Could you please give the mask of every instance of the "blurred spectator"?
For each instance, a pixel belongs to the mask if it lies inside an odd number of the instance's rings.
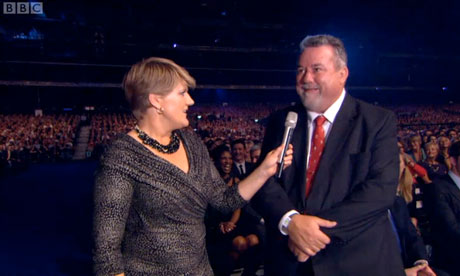
[[[429,141],[425,146],[426,157],[425,161],[421,162],[420,164],[427,170],[428,174],[428,176],[432,181],[447,174],[447,167],[442,163],[438,162],[439,148],[439,147],[436,141]]]
[[[449,155],[449,149],[451,145],[451,142],[449,138],[445,136],[441,136],[438,140],[439,148],[439,153],[437,161],[442,164],[443,164],[447,167],[447,171],[451,169],[451,165]]]
[[[460,244],[460,142],[454,142],[449,150],[452,167],[448,174],[434,183],[433,202],[432,214],[431,218],[433,221],[433,236],[434,240],[433,247],[433,255],[436,262],[439,267],[444,269],[452,275],[460,275],[460,267],[458,264],[458,260]]]
[[[416,134],[415,134],[410,137],[409,141],[409,145],[410,149],[407,153],[417,162],[421,162],[425,160],[426,156],[425,152],[422,147],[422,140],[420,135]]]
[[[260,157],[261,151],[261,144],[259,143],[255,143],[250,150],[250,159],[253,164],[257,164],[258,161]]]

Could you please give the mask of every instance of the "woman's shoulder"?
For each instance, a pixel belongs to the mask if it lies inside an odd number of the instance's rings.
[[[113,138],[104,150],[100,160],[102,164],[103,163],[118,163],[124,160],[126,160],[135,155],[140,151],[139,143],[133,139],[133,138],[126,134],[119,134]]]

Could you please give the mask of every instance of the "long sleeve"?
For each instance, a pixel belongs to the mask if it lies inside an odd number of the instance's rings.
[[[460,222],[459,215],[454,212],[454,210],[458,210],[458,198],[451,193],[455,192],[450,190],[448,185],[455,185],[442,181],[444,182],[434,183],[434,194],[433,209],[434,215],[433,217],[436,222],[438,228],[441,229],[446,241],[450,243],[456,247],[460,246]],[[458,188],[454,187],[456,189]]]
[[[124,272],[121,249],[125,226],[128,215],[132,197],[133,190],[132,186],[126,178],[117,170],[106,167],[102,167],[95,180],[94,197],[94,220],[93,231],[95,246],[93,256],[95,275],[114,275]]]
[[[228,213],[240,208],[249,203],[243,199],[239,193],[237,184],[230,187],[223,181],[218,171],[215,167],[210,158],[206,148],[205,149],[204,144],[201,150],[205,165],[203,169],[206,171],[206,175],[205,179],[210,182],[211,188],[211,193],[209,199],[209,204],[214,208],[218,210],[223,213]]]
[[[398,232],[398,234],[401,245],[403,260],[405,267],[412,267],[415,261],[423,259],[428,261],[428,258],[422,238],[418,234],[415,227],[412,223],[410,219],[409,212],[406,203],[403,198],[398,196],[396,199],[394,204],[390,210],[393,216],[395,225]]]

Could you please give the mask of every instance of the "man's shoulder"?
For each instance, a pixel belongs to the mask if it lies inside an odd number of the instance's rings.
[[[394,112],[390,110],[383,107],[372,104],[369,103],[362,100],[351,97],[350,97],[355,103],[357,107],[360,111],[361,113],[366,114],[379,115],[379,116],[383,115],[387,116],[395,114],[394,113]]]
[[[297,104],[288,106],[281,109],[279,109],[275,111],[270,115],[270,119],[276,119],[285,120],[286,117],[289,112],[295,112],[298,114],[302,113],[306,113],[306,109],[305,108],[302,104],[298,103]]]
[[[441,192],[458,189],[455,184],[451,177],[449,175],[445,175],[437,179],[431,184],[434,185],[435,191]]]

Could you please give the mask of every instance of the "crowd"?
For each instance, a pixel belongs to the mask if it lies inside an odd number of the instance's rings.
[[[17,115],[0,115],[0,168],[16,168],[25,166],[30,162],[44,162],[63,161],[72,159],[74,148],[74,142],[76,137],[76,133],[80,120],[80,116],[67,114],[38,116],[28,115]]]
[[[93,115],[90,119],[91,120],[90,127],[91,125],[89,140],[88,139],[87,155],[88,157],[92,156],[97,158],[102,148],[106,146],[113,137],[120,133],[126,133],[130,130],[134,128],[135,120],[133,116],[129,114],[125,113],[113,113],[109,114],[97,114]],[[94,151],[97,154],[93,154]]]
[[[0,158],[2,167],[18,166],[29,162],[58,161],[71,159],[74,151],[75,136],[80,120],[80,115],[47,115],[43,116],[23,115],[0,115]],[[279,104],[229,105],[225,104],[220,106],[208,105],[192,106],[190,112],[190,125],[201,137],[210,150],[222,144],[229,144],[234,140],[244,138],[250,143],[257,143],[263,140],[266,119],[272,112],[285,106]],[[440,106],[420,105],[398,106],[387,106],[398,115],[399,130],[398,136],[405,140],[414,133],[420,134],[425,143],[430,139],[437,139],[442,136],[447,136],[452,139],[460,130],[460,105],[455,104]],[[101,150],[108,144],[111,139],[119,133],[125,133],[134,127],[136,121],[130,113],[90,114],[90,134],[87,149],[87,156],[98,157]]]
[[[449,161],[449,147],[459,139],[460,127],[460,104],[446,106],[418,106],[390,107],[398,116],[398,143],[406,165],[411,171],[414,181],[409,190],[401,191],[405,196],[409,209],[409,215],[426,245],[429,253],[434,239],[430,217],[429,201],[432,185],[437,179],[445,175],[452,167]],[[236,160],[235,141],[244,141],[244,159],[249,165],[258,159],[252,154],[260,150],[260,144],[263,139],[266,118],[275,110],[284,107],[280,105],[257,104],[249,106],[194,106],[189,110],[190,125],[206,144],[217,167],[230,186],[244,178],[233,164],[241,161]],[[73,157],[76,135],[80,121],[80,115],[61,114],[40,116],[26,115],[0,115],[0,160],[2,168],[14,168],[24,166],[31,162],[49,162],[69,160]],[[208,240],[208,250],[213,253],[210,257],[214,269],[225,274],[239,266],[247,266],[251,263],[260,264],[262,259],[254,259],[252,251],[262,254],[264,236],[261,218],[249,207],[227,216],[210,212],[208,224],[209,237],[229,236],[227,239]],[[103,114],[89,114],[90,130],[87,151],[89,156],[98,156],[97,152],[103,148],[119,133],[125,133],[134,127],[136,121],[130,113],[119,113]],[[230,226],[229,230],[223,229],[225,225]],[[229,166],[235,167],[229,171]]]

